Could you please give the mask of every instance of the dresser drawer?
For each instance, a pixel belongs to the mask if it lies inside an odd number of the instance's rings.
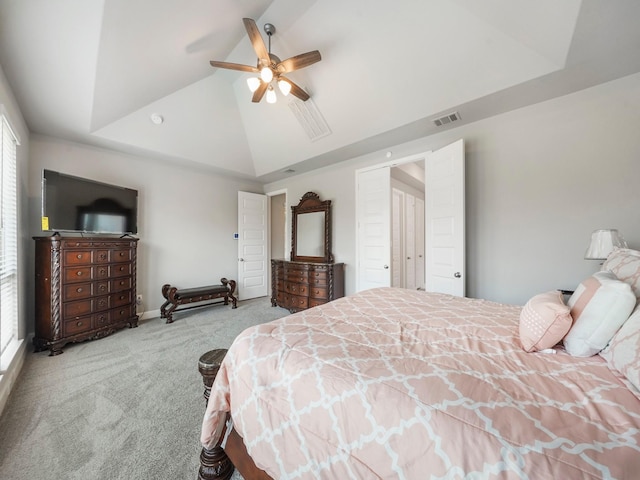
[[[134,316],[134,305],[126,305],[128,306],[123,306],[113,309],[109,312],[110,318],[110,323],[116,323],[124,320],[128,320]]]
[[[118,249],[111,251],[111,262],[127,262],[132,260],[132,251],[130,248],[122,249]]]
[[[292,295],[287,295],[285,298],[285,302],[288,306],[288,308],[297,309],[304,309],[308,308],[309,299],[307,297],[303,297]]]
[[[295,295],[304,296],[306,297],[308,294],[308,286],[305,284],[293,283],[289,282],[285,282],[285,292]]]
[[[92,313],[107,310],[110,305],[110,297],[107,295],[98,297],[72,301],[63,303],[62,310],[63,319],[69,319],[78,317]]]
[[[84,267],[71,267],[63,269],[63,282],[70,283],[81,282],[85,282],[89,281],[93,279],[93,268],[89,266]]]
[[[312,285],[327,285],[328,273],[325,271],[315,271],[309,273],[309,284]]]
[[[132,288],[132,277],[125,277],[116,279],[110,281],[111,287],[110,292],[118,292],[123,290],[127,290]]]
[[[93,328],[99,328],[107,326],[111,324],[110,315],[110,311],[105,311],[92,315]]]
[[[110,295],[110,307],[116,307],[131,304],[132,302],[132,294],[130,290],[126,291],[122,291]]]
[[[307,283],[308,279],[307,271],[301,270],[287,270],[285,274],[285,281],[303,283]]]
[[[64,265],[87,265],[92,263],[92,250],[69,250],[64,253],[63,261],[64,259]]]
[[[92,313],[93,305],[93,299],[89,298],[89,299],[73,301],[71,302],[65,302],[62,307],[62,313],[63,319],[67,320],[85,315]]]
[[[109,262],[109,250],[99,250],[94,252],[93,258],[95,263],[105,263]]]
[[[65,336],[73,335],[85,332],[91,330],[92,327],[91,316],[85,316],[65,321],[62,329]]]
[[[326,300],[315,298],[310,298],[309,301],[309,308],[310,308],[327,303],[328,303],[328,300],[324,299]]]
[[[311,298],[320,299],[327,299],[328,297],[328,291],[326,287],[309,286],[309,295]]]
[[[123,264],[115,264],[109,266],[110,277],[117,277],[128,276],[132,274],[132,263],[125,263]]]
[[[77,283],[75,284],[65,285],[63,289],[63,301],[83,299],[83,298],[87,298],[92,296],[92,283]]]

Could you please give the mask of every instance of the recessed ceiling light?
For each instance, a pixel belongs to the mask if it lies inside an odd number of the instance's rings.
[[[157,125],[158,125],[162,124],[164,120],[163,116],[157,113],[154,113],[150,115],[150,118],[151,122]]]

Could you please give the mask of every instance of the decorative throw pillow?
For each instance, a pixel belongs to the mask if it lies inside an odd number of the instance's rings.
[[[570,298],[568,303],[573,321],[573,325],[564,339],[564,345],[567,352],[572,355],[582,357],[595,355],[606,346],[613,336],[630,315],[636,303],[636,298],[631,289],[630,285],[617,279],[613,273],[601,271],[588,278],[581,283]]]
[[[636,297],[637,301],[640,301],[640,251],[624,248],[618,248],[613,250],[606,260],[603,264],[601,270],[613,272],[618,279],[629,284]]]
[[[526,303],[521,312],[519,326],[520,339],[524,350],[528,352],[532,352],[550,348],[559,343],[572,326],[572,318],[568,308],[565,304],[561,292],[557,291],[552,291],[534,296]]]
[[[627,379],[634,387],[640,391],[640,308],[639,306],[613,337],[609,345],[600,354],[607,362],[609,367],[618,371],[627,378]]]

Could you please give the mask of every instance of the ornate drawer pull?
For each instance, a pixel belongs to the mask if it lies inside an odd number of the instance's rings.
[[[104,260],[105,258],[106,260],[107,256],[105,253],[101,253],[100,255],[100,259]]]
[[[99,289],[101,290],[99,291],[104,291],[106,290],[106,286],[104,285],[100,285]]]
[[[81,271],[77,271],[77,276],[82,276],[83,274],[83,272]]]
[[[120,284],[121,286],[125,284],[125,282],[124,281],[120,281]]]
[[[125,256],[125,252],[120,252],[120,254],[121,258],[123,256]]]
[[[125,269],[124,265],[123,267],[122,265],[120,268],[120,271],[124,271]]]
[[[122,295],[120,296],[120,300],[122,300],[126,298],[124,297],[126,296]]]
[[[81,327],[83,324],[83,322],[82,321],[78,321],[77,323],[77,327]]]
[[[103,268],[99,270],[100,275],[106,275],[107,272],[106,269]]]
[[[80,293],[84,290],[82,289],[84,288],[80,287],[78,288],[77,289],[77,293]]]
[[[82,259],[83,255],[81,254],[77,254],[77,258],[80,259]]]

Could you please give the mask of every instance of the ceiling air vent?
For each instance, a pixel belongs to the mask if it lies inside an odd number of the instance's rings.
[[[311,99],[304,101],[293,98],[292,97],[288,103],[289,107],[307,134],[310,140],[314,141],[330,134],[331,132],[326,122]]]
[[[442,126],[451,123],[460,119],[460,115],[456,111],[451,113],[443,116],[439,118],[433,120],[434,124],[437,126]]]

